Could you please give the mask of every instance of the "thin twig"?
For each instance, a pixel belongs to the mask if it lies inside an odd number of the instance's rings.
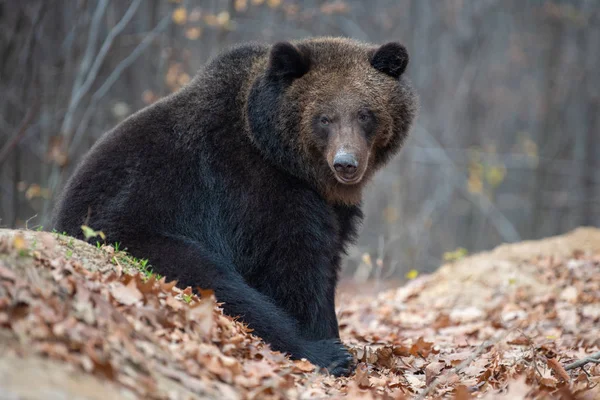
[[[20,124],[12,138],[0,149],[0,165],[3,163],[10,152],[19,142],[22,138],[26,132],[27,128],[31,122],[39,107],[39,101],[35,101],[37,102],[30,108]]]
[[[578,368],[582,367],[589,363],[593,363],[600,364],[600,352],[596,352],[587,357],[584,358],[569,364],[563,368],[567,371]]]

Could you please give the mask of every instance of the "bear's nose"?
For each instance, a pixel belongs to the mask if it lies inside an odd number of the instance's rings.
[[[354,155],[347,153],[337,154],[334,158],[334,169],[345,177],[350,178],[356,173],[358,165],[358,161]]]

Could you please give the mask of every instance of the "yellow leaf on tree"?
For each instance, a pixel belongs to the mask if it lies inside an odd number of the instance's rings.
[[[182,86],[188,83],[189,83],[190,79],[191,79],[189,75],[186,73],[182,73],[178,76],[177,83],[181,86]]]
[[[219,25],[222,26],[226,25],[230,20],[230,16],[229,12],[225,11],[223,11],[219,13],[216,18]]]
[[[362,259],[363,263],[369,266],[372,266],[372,262],[371,257],[369,253],[365,253],[362,255]]]
[[[247,0],[235,0],[234,5],[235,10],[238,12],[242,12],[246,10],[248,6],[248,4]]]
[[[496,187],[502,183],[506,175],[506,169],[503,164],[500,166],[495,166],[491,167],[486,170],[486,180],[492,187]]]
[[[202,29],[198,27],[194,27],[186,30],[185,35],[187,39],[191,40],[195,40],[199,38],[202,34]]]
[[[42,188],[37,184],[31,184],[27,190],[25,194],[26,199],[30,200],[36,198],[41,197],[42,195]]]
[[[406,278],[410,280],[416,279],[419,274],[419,272],[417,270],[413,269],[406,273]]]
[[[176,24],[181,25],[185,24],[187,21],[187,10],[183,7],[179,7],[174,10],[172,15],[172,19]]]
[[[468,188],[469,192],[474,193],[478,193],[476,194],[482,193],[483,185],[480,177],[472,174],[469,178],[468,181]]]

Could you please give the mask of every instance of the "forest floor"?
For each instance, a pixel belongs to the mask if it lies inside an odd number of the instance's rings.
[[[600,229],[581,228],[563,236],[508,245],[443,265],[436,273],[415,278],[402,287],[372,294],[355,287],[340,290],[338,313],[343,341],[350,347],[357,361],[356,373],[346,378],[337,378],[321,373],[306,360],[291,361],[280,353],[273,352],[240,323],[222,314],[212,295],[205,291],[199,299],[188,289],[182,291],[152,274],[144,263],[111,246],[95,247],[65,236],[44,232],[0,230],[0,399],[121,399],[146,398],[169,399],[324,398],[396,399],[407,398],[507,398],[600,398]]]

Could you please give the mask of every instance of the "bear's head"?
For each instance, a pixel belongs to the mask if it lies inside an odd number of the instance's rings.
[[[417,98],[409,83],[403,76],[408,63],[408,54],[404,46],[394,43],[375,46],[340,38],[320,38],[291,43],[283,42],[273,45],[264,59],[255,66],[256,73],[247,98],[247,119],[250,138],[268,160],[296,177],[309,182],[331,203],[357,204],[360,200],[363,186],[377,169],[381,168],[390,157],[398,151],[407,135],[417,112]]]

